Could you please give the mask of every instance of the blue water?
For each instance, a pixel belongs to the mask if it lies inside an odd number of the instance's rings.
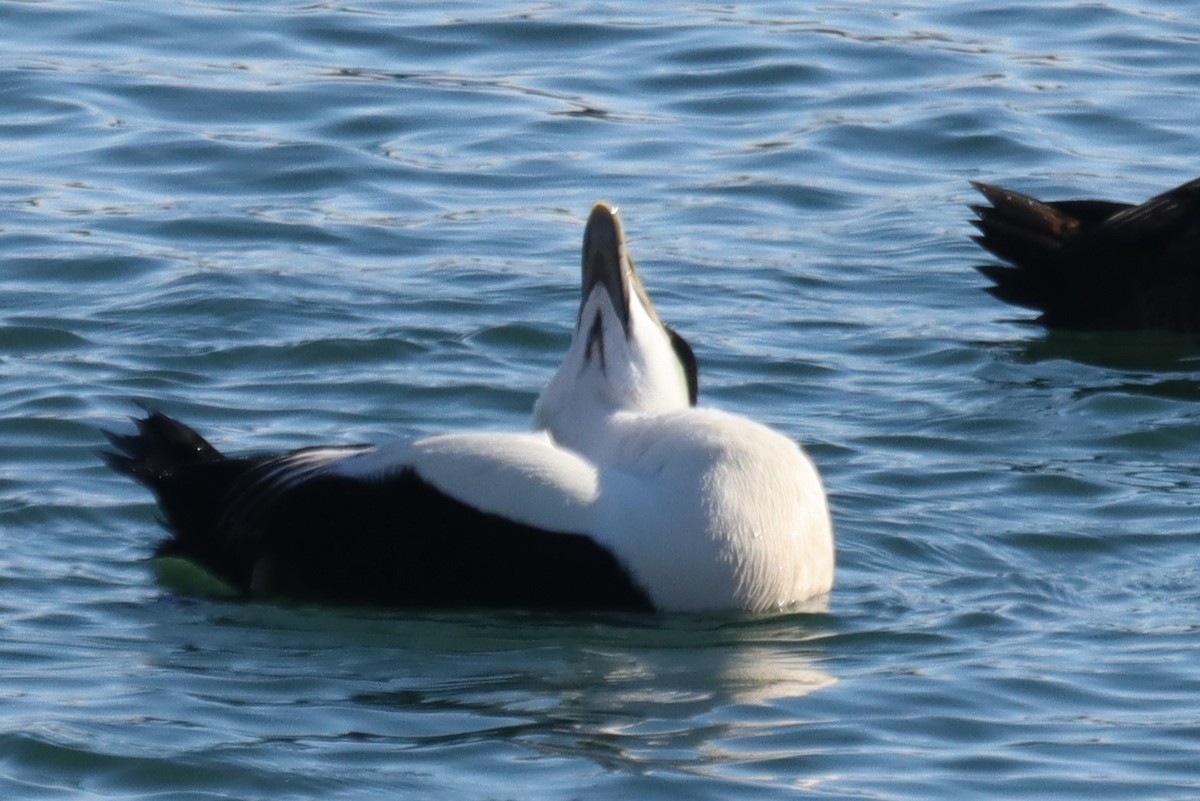
[[[1191,337],[1047,335],[984,293],[968,219],[974,178],[1041,194],[1138,200],[1200,174],[1200,21],[1186,2],[949,2],[674,4],[196,3],[0,2],[0,640],[0,794],[5,798],[524,798],[1158,799],[1200,797],[1200,462],[1200,343]],[[158,403],[233,451],[364,440],[446,428],[519,428],[570,339],[583,218],[599,197],[620,205],[644,279],[662,314],[696,346],[704,401],[770,422],[805,444],[826,477],[835,519],[840,567],[826,613],[777,617],[565,618],[522,615],[408,615],[251,605],[189,596],[159,583],[145,560],[159,535],[147,494],[98,463],[99,427],[119,426],[138,400]]]

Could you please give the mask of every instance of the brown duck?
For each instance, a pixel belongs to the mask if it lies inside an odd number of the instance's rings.
[[[979,182],[972,182],[991,204],[971,206],[978,218],[971,221],[980,230],[974,241],[1007,264],[984,264],[976,268],[995,283],[986,290],[1004,302],[1041,312],[1036,321],[1052,329],[1095,330],[1161,329],[1182,332],[1200,332],[1200,179],[1195,179],[1138,205],[1102,200],[1042,201],[1008,189]]]

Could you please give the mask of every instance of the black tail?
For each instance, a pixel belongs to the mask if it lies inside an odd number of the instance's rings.
[[[191,428],[155,410],[147,410],[147,414],[136,421],[136,433],[120,434],[104,431],[112,447],[98,454],[110,467],[148,487],[156,495],[162,515],[160,521],[170,534],[156,549],[155,556],[183,556],[202,565],[236,588],[245,585],[246,566],[235,561],[230,550],[218,535],[220,514],[230,489],[256,463],[253,459],[227,458]]]
[[[125,435],[102,431],[112,445],[113,450],[101,451],[99,455],[113,470],[131,477],[158,493],[161,486],[179,473],[200,464],[208,464],[221,461],[224,457],[194,430],[158,411],[147,409],[146,417],[136,420],[137,433]]]

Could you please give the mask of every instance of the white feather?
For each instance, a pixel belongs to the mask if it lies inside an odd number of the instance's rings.
[[[601,470],[599,514],[595,536],[627,563],[660,609],[683,610],[742,608],[755,611],[782,608],[830,590],[833,574],[832,531],[824,492],[813,464],[792,441],[763,425],[713,409],[689,409],[662,415],[615,418],[606,469]]]
[[[598,204],[592,218],[609,227],[600,239],[611,244],[614,229],[619,246],[604,264],[617,265],[619,279],[609,272],[582,300],[577,326],[568,354],[535,405],[533,433],[447,434],[400,442],[347,456],[344,451],[314,452],[293,458],[270,483],[292,484],[319,469],[366,481],[380,480],[409,468],[440,491],[472,507],[548,531],[588,535],[614,553],[660,610],[728,609],[767,610],[787,607],[830,591],[834,569],[832,529],[825,493],[814,465],[794,442],[768,427],[723,411],[690,407],[685,370],[627,255],[623,230],[613,209]],[[617,279],[628,308],[618,311],[609,292]]]
[[[511,433],[450,434],[426,438],[414,443],[413,467],[420,476],[442,491],[476,508],[545,530],[572,533],[587,533],[593,529],[593,505],[598,494],[597,467],[573,452],[555,446],[545,433]]]

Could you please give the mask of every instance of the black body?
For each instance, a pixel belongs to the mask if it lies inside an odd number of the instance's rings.
[[[475,509],[434,488],[410,467],[398,466],[394,473],[376,480],[349,478],[304,466],[304,450],[273,456],[227,458],[191,429],[159,412],[148,412],[132,435],[107,434],[114,449],[101,455],[111,467],[149,487],[157,497],[169,535],[158,547],[155,555],[183,557],[199,565],[249,598],[274,597],[346,604],[415,608],[497,607],[560,610],[652,610],[651,601],[611,552],[582,533],[545,531]],[[347,456],[368,446],[345,448]]]

